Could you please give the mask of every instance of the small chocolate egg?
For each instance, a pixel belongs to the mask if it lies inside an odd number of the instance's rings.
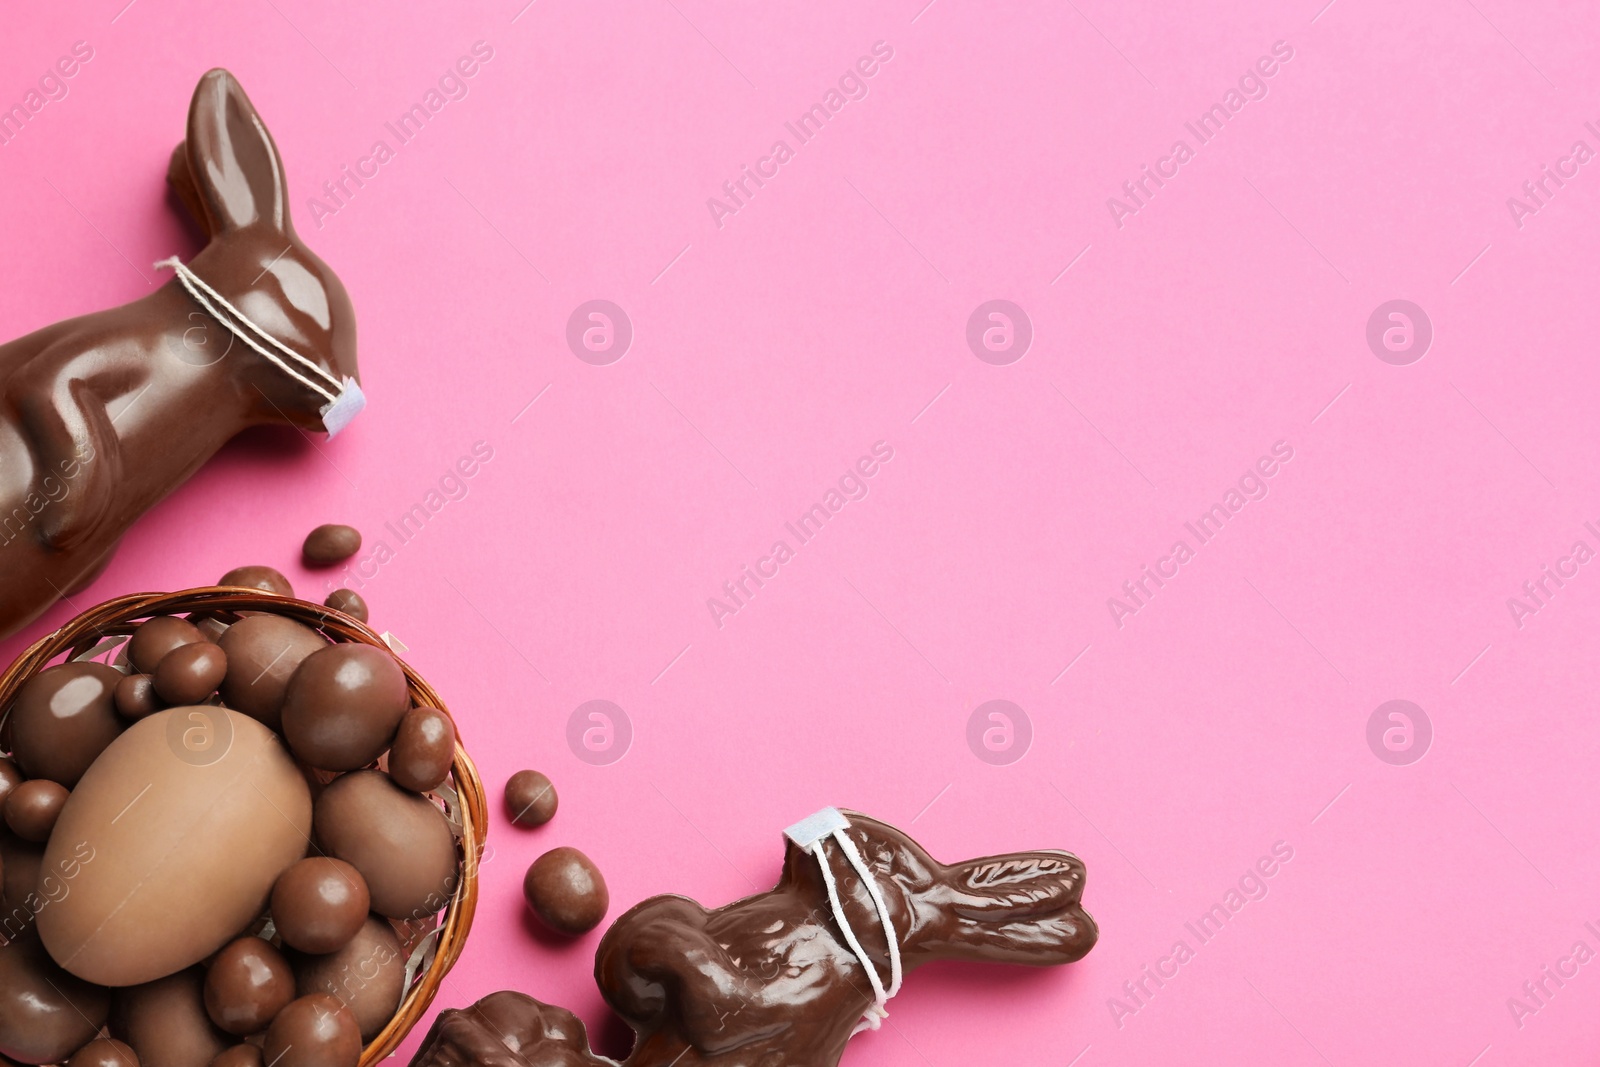
[[[71,789],[96,757],[119,736],[127,724],[115,712],[114,691],[124,675],[106,664],[79,660],[44,669],[22,686],[11,713],[13,755],[20,770],[29,778],[48,778]]]
[[[316,528],[307,535],[303,545],[303,559],[307,566],[316,567],[329,566],[343,561],[356,554],[361,547],[362,537],[358,530],[348,525],[336,524],[325,524]]]
[[[217,585],[241,587],[274,593],[291,598],[294,594],[292,585],[282,573],[270,567],[259,565],[248,565],[235,568],[223,575],[218,581]]]
[[[119,989],[113,995],[110,1029],[131,1047],[144,1067],[206,1067],[234,1041],[212,1023],[206,1011],[203,992],[205,973],[197,966],[146,984]]]
[[[124,718],[133,721],[146,717],[165,706],[155,691],[152,676],[147,674],[132,674],[123,678],[114,688],[114,704],[117,710]]]
[[[167,654],[180,646],[206,641],[205,636],[191,621],[171,616],[155,616],[140,624],[133,632],[127,646],[128,657],[137,673],[153,673],[156,667]]]
[[[442,784],[450,773],[456,746],[456,734],[453,722],[443,711],[430,707],[419,707],[408,710],[401,720],[390,750],[388,768],[391,778],[401,787],[419,792],[428,792]]]
[[[390,652],[366,644],[335,644],[309,655],[291,677],[282,706],[283,735],[298,758],[323,771],[355,770],[371,764],[390,746],[402,717],[411,705],[405,674]]]
[[[281,1011],[268,1030],[262,1051],[264,1060],[276,1067],[356,1067],[363,1048],[358,1025],[351,1011],[338,999],[328,994],[314,993],[294,1001]]]
[[[572,936],[583,934],[595,928],[604,917],[609,906],[609,893],[602,875],[592,861],[578,849],[559,846],[539,857],[530,867],[524,879],[524,897],[536,916],[555,932]]]
[[[263,1067],[264,1062],[260,1048],[252,1044],[239,1044],[225,1050],[211,1061],[210,1067]]]
[[[102,1037],[91,1042],[72,1055],[65,1067],[140,1067],[138,1057],[129,1046],[118,1040]]]
[[[227,655],[229,669],[221,684],[220,693],[227,706],[246,714],[275,730],[281,729],[281,710],[288,681],[308,656],[327,647],[328,641],[314,630],[286,617],[268,614],[247,617],[232,625],[218,642]]]
[[[505,788],[505,798],[507,814],[514,825],[525,827],[536,827],[547,823],[557,811],[559,799],[554,787],[546,775],[534,770],[522,770],[514,774],[508,781]]]
[[[0,1055],[29,1064],[60,1063],[95,1038],[108,1017],[110,991],[84,982],[59,969],[34,937],[25,937],[0,948]]]
[[[204,703],[216,690],[227,672],[227,659],[225,651],[219,646],[205,641],[176,648],[160,661],[152,677],[156,694],[169,705],[184,706]]]
[[[347,588],[339,588],[330,593],[324,602],[326,606],[350,616],[364,623],[369,622],[369,608],[364,598],[354,591]]]
[[[41,844],[47,841],[67,801],[69,793],[65,787],[47,779],[34,779],[24,782],[15,788],[6,799],[4,809],[4,821],[11,830],[24,840]]]
[[[204,999],[208,1015],[218,1027],[238,1037],[262,1031],[295,996],[294,978],[288,962],[279,950],[261,937],[240,937],[226,946],[213,959],[208,969],[204,989]]]
[[[345,946],[364,924],[370,910],[370,894],[364,878],[350,863],[329,857],[308,857],[293,865],[280,876],[272,891],[270,910],[278,934],[287,945],[302,952],[316,954],[332,953]]]
[[[443,812],[432,801],[398,787],[382,771],[364,770],[337,777],[316,800],[312,822],[324,852],[353,864],[367,882],[374,911],[392,918],[414,919],[432,915],[446,906],[455,890],[460,870],[455,842]]]
[[[356,1018],[364,1041],[370,1041],[389,1023],[398,1010],[404,996],[406,962],[400,942],[392,926],[381,918],[369,916],[354,937],[341,949],[331,954],[316,956],[296,955],[292,958],[299,994],[324,993],[337,997],[347,1005]]]

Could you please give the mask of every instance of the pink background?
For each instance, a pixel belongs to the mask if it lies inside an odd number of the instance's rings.
[[[1084,856],[1102,942],[1083,963],[1046,973],[949,966],[916,974],[883,1032],[857,1039],[846,1062],[891,1065],[1237,1063],[1571,1064],[1600,1050],[1600,964],[1590,963],[1519,1025],[1506,1001],[1600,925],[1596,771],[1600,574],[1591,563],[1518,627],[1506,602],[1600,523],[1594,408],[1600,164],[1590,163],[1519,227],[1506,203],[1600,121],[1597,17],[1580,4],[1201,1],[1194,4],[895,2],[736,5],[715,0],[429,4],[100,0],[14,7],[0,17],[0,103],[10,104],[79,39],[96,55],[0,154],[0,331],[9,336],[147,292],[154,259],[195,249],[162,190],[196,77],[217,64],[238,74],[283,150],[301,232],[351,288],[371,408],[334,443],[266,432],[239,441],[133,530],[113,567],[76,601],[207,583],[242,562],[277,565],[320,599],[325,579],[297,567],[299,539],[317,522],[347,520],[396,551],[362,591],[448,700],[492,790],[524,765],[548,771],[563,797],[557,820],[533,833],[495,822],[476,929],[436,1008],[511,986],[603,1019],[589,971],[598,933],[564,946],[534,936],[519,901],[522,870],[549,846],[581,846],[608,874],[614,912],[664,890],[719,904],[771,883],[783,826],[825,804],[850,805],[906,826],[942,858],[1052,845]],[[719,629],[706,604],[880,439],[895,455],[821,533]],[[878,41],[894,50],[867,88],[719,229],[707,205]],[[307,198],[355,161],[479,39],[494,59],[338,212],[313,225]],[[1294,50],[1254,100],[1119,229],[1105,203],[1175,141],[1280,39]],[[1279,440],[1294,458],[1135,615],[1115,623],[1106,605]],[[1380,362],[1364,341],[1368,315],[1395,297],[1417,302],[1435,327],[1432,349],[1409,367]],[[964,339],[972,309],[996,297],[1021,305],[1036,331],[1026,356],[1005,367],[979,361]],[[593,367],[566,347],[567,316],[595,297],[625,308],[636,337],[621,362]],[[625,759],[591,766],[568,749],[567,717],[592,698],[620,704],[635,732]],[[1419,704],[1436,734],[1423,760],[1394,767],[1368,749],[1368,716],[1391,698]],[[993,698],[1024,708],[1034,735],[1023,760],[996,767],[967,747],[968,716]],[[494,458],[403,548],[384,531],[481,440]],[[1280,840],[1294,855],[1208,945],[1185,930]],[[1182,938],[1195,957],[1132,1015],[1109,1003]],[[74,613],[62,604],[3,653]]]

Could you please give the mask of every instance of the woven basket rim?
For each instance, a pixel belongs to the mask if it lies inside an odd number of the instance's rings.
[[[409,988],[393,1019],[363,1050],[359,1067],[370,1067],[394,1052],[431,1006],[445,977],[462,953],[477,906],[480,868],[488,824],[487,799],[477,769],[466,749],[455,716],[431,685],[365,623],[325,605],[253,588],[230,586],[206,586],[170,592],[124,594],[88,609],[31,644],[0,675],[0,709],[7,709],[23,683],[65,653],[75,657],[106,638],[130,634],[137,621],[156,615],[206,613],[266,612],[285,616],[314,628],[336,642],[357,642],[381,648],[393,655],[405,674],[414,704],[438,708],[455,724],[457,742],[450,775],[461,805],[460,875],[456,889],[433,935],[438,939],[432,964]]]

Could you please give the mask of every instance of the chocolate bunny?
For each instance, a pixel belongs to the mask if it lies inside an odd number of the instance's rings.
[[[789,830],[783,873],[775,888],[711,911],[680,895],[652,897],[622,915],[601,939],[594,972],[603,996],[638,1035],[622,1067],[834,1067],[854,1032],[877,1027],[901,974],[936,960],[965,960],[1043,966],[1076,961],[1094,946],[1098,929],[1080,904],[1086,872],[1079,858],[1062,851],[1014,853],[945,866],[903,832],[857,813],[827,809]],[[615,1067],[589,1049],[583,1024],[571,1013],[516,992],[499,992],[465,1009],[441,1012],[410,1067]]]
[[[227,441],[249,426],[276,423],[321,431],[328,397],[259,346],[243,342],[238,316],[284,346],[312,377],[337,383],[356,376],[356,326],[349,296],[334,273],[300,241],[292,225],[284,171],[273,139],[233,75],[216,68],[202,77],[191,100],[185,140],[172,153],[166,180],[209,238],[185,276],[130,304],[64,321],[0,346],[0,560],[0,636],[10,634],[99,575],[132,522],[186,480]],[[196,277],[225,302],[226,312],[190,294]]]

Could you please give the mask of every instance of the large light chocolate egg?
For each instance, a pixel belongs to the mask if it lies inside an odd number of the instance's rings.
[[[225,708],[206,706],[168,709],[137,722],[121,735],[84,774],[55,824],[45,855],[45,870],[92,848],[64,899],[40,911],[38,927],[45,946],[65,970],[103,986],[130,986],[161,978],[209,957],[263,913],[276,878],[305,854],[311,823],[312,801],[306,781],[274,733],[255,720]]]

